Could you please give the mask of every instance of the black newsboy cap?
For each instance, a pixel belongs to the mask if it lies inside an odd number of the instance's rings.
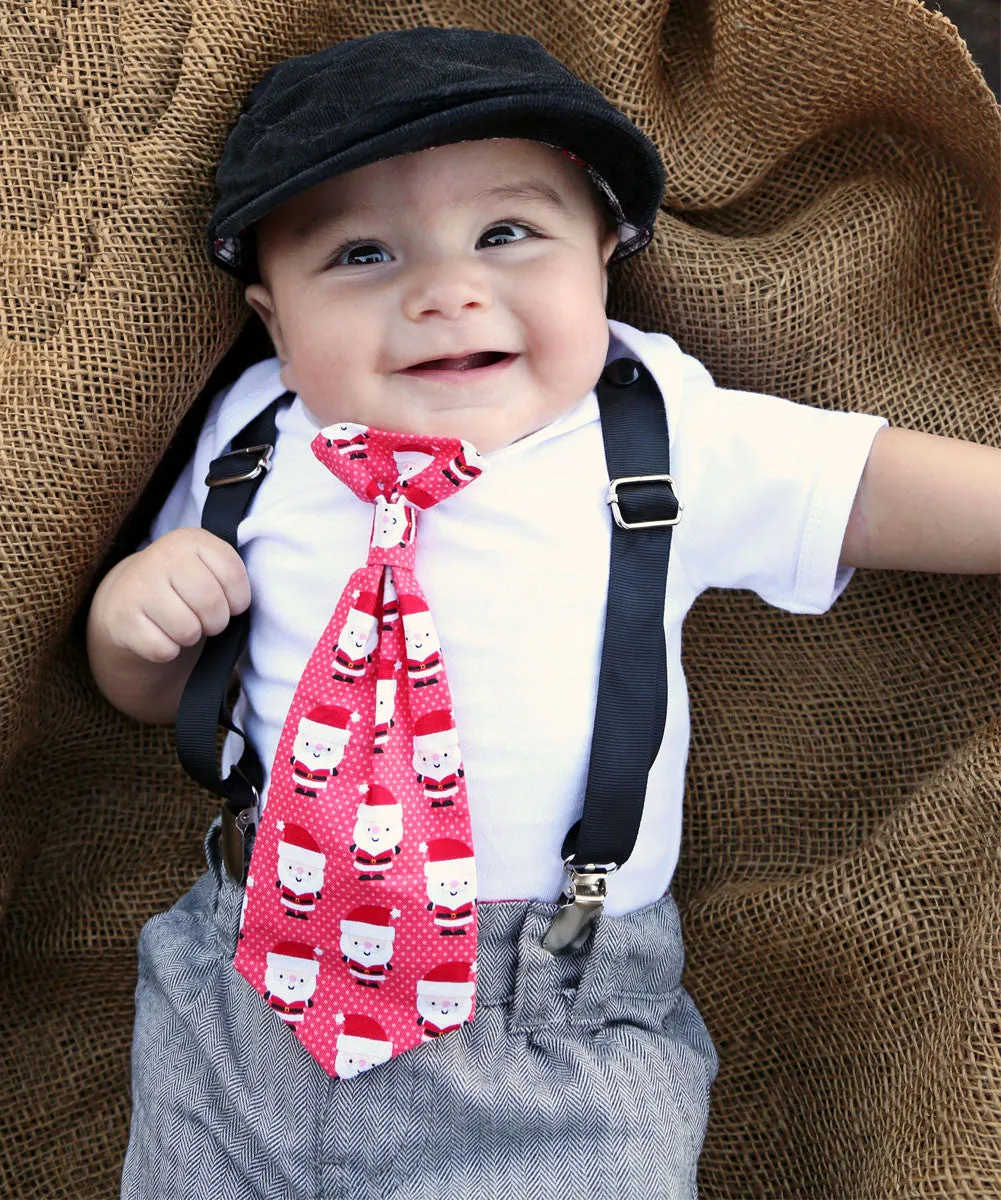
[[[216,176],[219,200],[208,227],[208,255],[216,264],[243,279],[251,277],[256,268],[252,248],[243,236],[254,223],[292,197],[329,178],[393,156],[460,141],[504,137],[538,141],[571,153],[588,169],[619,222],[620,243],[613,257],[622,258],[642,248],[649,240],[664,187],[664,170],[653,144],[596,89],[578,79],[532,38],[483,31],[424,27],[378,34],[337,44],[311,55],[287,60],[270,70],[252,92],[227,142]]]

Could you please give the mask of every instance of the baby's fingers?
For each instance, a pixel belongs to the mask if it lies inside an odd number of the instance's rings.
[[[214,537],[200,543],[198,547],[198,556],[212,574],[225,596],[227,607],[227,617],[243,612],[249,607],[251,598],[250,584],[245,565],[238,552],[226,542]]]
[[[164,664],[172,661],[180,654],[181,643],[165,632],[153,618],[145,612],[135,614],[128,628],[122,631],[120,644],[147,662]]]
[[[200,552],[172,565],[169,577],[170,589],[159,595],[154,604],[147,604],[145,611],[167,634],[183,646],[195,645],[203,635],[213,635],[222,631],[227,625],[234,610],[228,589],[232,591],[237,602],[241,600],[239,579],[231,567],[204,560]],[[242,566],[237,555],[240,571]]]

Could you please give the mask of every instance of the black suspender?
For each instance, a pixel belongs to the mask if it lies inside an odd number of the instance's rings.
[[[232,618],[223,632],[207,639],[181,696],[175,726],[175,743],[178,756],[186,772],[205,788],[224,799],[222,848],[226,866],[232,877],[242,881],[245,875],[244,846],[245,835],[256,826],[264,771],[255,748],[234,724],[229,702],[234,670],[248,638],[250,610]],[[234,437],[231,451],[213,460],[205,482],[210,486],[202,514],[201,526],[237,548],[237,530],[269,468],[276,438],[276,420],[279,409],[293,397],[287,392],[273,402]],[[237,733],[245,743],[241,758],[225,778],[220,777],[216,754],[217,726]]]
[[[667,573],[672,529],[682,511],[669,472],[669,438],[664,403],[656,383],[645,367],[630,358],[609,363],[596,386],[609,482],[607,497],[613,516],[608,593],[595,716],[582,817],[568,832],[562,850],[568,878],[560,909],[542,944],[556,953],[582,946],[602,909],[607,875],[622,865],[632,853],[642,817],[648,774],[662,742],[667,710],[667,677],[664,621]]]
[[[630,358],[609,363],[596,386],[610,487],[606,496],[613,516],[608,594],[595,718],[582,818],[569,830],[562,849],[569,879],[561,908],[543,944],[556,953],[581,946],[601,911],[607,875],[626,862],[634,847],[642,815],[648,774],[662,741],[667,707],[667,687],[664,609],[671,531],[681,512],[669,471],[669,440],[664,404],[657,385],[645,367]],[[236,732],[228,702],[233,672],[246,641],[250,613],[234,618],[224,632],[208,639],[181,698],[176,725],[176,746],[183,768],[204,787],[223,798],[223,850],[228,871],[237,879],[244,878],[244,837],[256,823],[264,769],[247,739],[239,762],[223,780],[216,762],[217,725]],[[236,532],[270,466],[278,409],[292,397],[286,392],[233,438],[233,449],[212,462],[208,476],[209,490],[201,525],[236,547]]]

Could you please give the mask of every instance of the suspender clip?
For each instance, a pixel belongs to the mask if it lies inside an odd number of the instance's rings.
[[[559,901],[560,907],[543,939],[542,946],[553,954],[569,953],[582,947],[601,915],[606,894],[606,877],[619,866],[615,863],[599,864],[588,863],[579,867],[572,865],[571,856],[564,860],[567,880]]]
[[[246,882],[247,866],[246,841],[249,833],[256,830],[259,818],[259,800],[255,789],[253,804],[235,813],[227,804],[223,804],[221,811],[221,847],[223,860],[227,872],[234,881],[241,885]]]

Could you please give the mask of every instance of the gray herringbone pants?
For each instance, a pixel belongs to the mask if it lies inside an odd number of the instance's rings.
[[[226,879],[210,836],[209,871],[174,908],[153,918],[142,931],[133,1064],[133,1123],[122,1185],[127,1200],[540,1200],[692,1200],[716,1057],[704,1024],[680,982],[683,954],[677,910],[671,897],[623,918],[603,918],[587,954],[555,958],[539,945],[554,906],[527,902],[483,903],[479,909],[478,995],[475,1022],[350,1080],[331,1079],[231,966],[243,891]]]

